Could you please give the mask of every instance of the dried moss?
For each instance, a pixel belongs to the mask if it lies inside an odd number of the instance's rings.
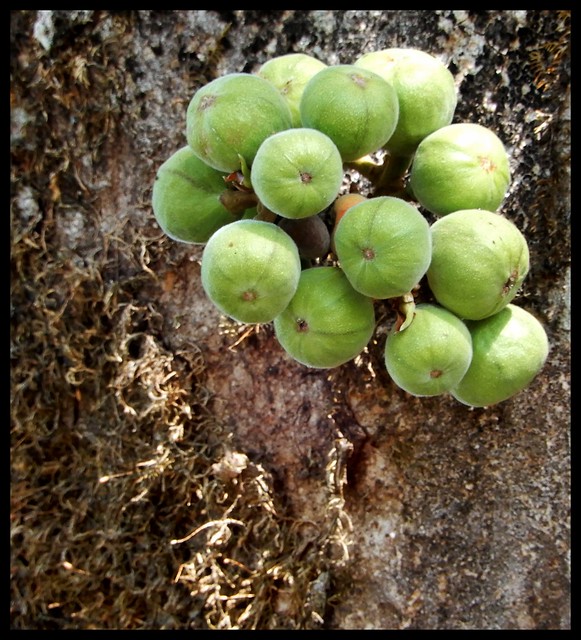
[[[140,118],[131,103],[121,105],[125,70],[110,60],[136,22],[132,13],[113,15],[111,40],[99,43],[84,22],[74,28],[75,39],[56,40],[58,55],[47,57],[39,47],[28,49],[25,33],[32,29],[33,11],[13,14],[12,105],[22,113],[12,139],[11,280],[11,626],[15,629],[309,628],[322,624],[328,563],[343,556],[345,527],[341,494],[344,479],[336,469],[345,456],[341,449],[329,451],[329,510],[323,525],[288,518],[268,472],[231,447],[230,435],[210,411],[204,360],[196,343],[174,353],[164,344],[163,319],[147,293],[160,285],[150,266],[164,251],[164,239],[148,236],[130,225],[106,231],[100,221],[101,190],[86,183],[87,165],[106,162],[106,142],[115,138],[121,109],[126,123]],[[75,233],[61,222],[78,210],[84,233]]]
[[[317,626],[323,613],[309,604],[308,595],[334,553],[335,539],[341,540],[341,475],[335,474],[340,455],[334,450],[329,469],[330,507],[325,527],[286,519],[267,472],[244,455],[230,449],[228,434],[207,409],[209,395],[204,386],[204,362],[196,345],[175,354],[163,346],[161,319],[153,304],[137,302],[134,292],[136,274],[129,272],[114,280],[104,278],[122,248],[124,268],[128,270],[126,247],[113,243],[104,263],[100,254],[90,263],[45,241],[42,222],[37,230],[23,228],[16,204],[13,218],[11,350],[12,544],[12,623],[15,628],[264,628]],[[135,265],[148,253],[143,238],[136,236],[130,245]],[[154,279],[154,275],[142,270],[140,279]]]

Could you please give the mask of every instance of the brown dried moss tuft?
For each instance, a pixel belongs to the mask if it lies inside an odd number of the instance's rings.
[[[324,527],[285,518],[267,471],[230,447],[228,435],[207,409],[209,396],[204,386],[204,363],[197,346],[174,354],[163,346],[162,321],[153,304],[139,302],[135,295],[136,280],[154,280],[148,271],[107,280],[104,275],[120,257],[111,249],[106,263],[82,261],[75,255],[43,243],[41,231],[18,228],[20,217],[15,214],[12,260],[11,397],[11,611],[13,628],[65,629],[76,628],[307,628],[323,621],[327,564],[345,553],[340,541],[348,526],[342,514],[342,462],[346,452],[335,448],[329,461],[329,512]],[[130,248],[136,264],[148,253],[144,239],[136,235]]]
[[[51,57],[29,43],[35,12],[12,13],[11,104],[13,109],[11,230],[11,626],[15,629],[204,629],[307,628],[320,626],[327,599],[328,565],[344,558],[348,522],[343,514],[344,452],[340,438],[329,454],[327,518],[317,525],[288,518],[268,472],[232,446],[230,434],[211,413],[202,355],[195,343],[173,352],[164,339],[164,321],[151,294],[162,286],[148,265],[171,260],[166,241],[130,224],[106,224],[101,211],[114,201],[116,185],[90,182],[106,164],[122,116],[126,125],[139,120],[138,102],[123,101],[125,69],[120,62],[124,40],[134,27],[134,13],[111,13],[111,38],[99,43],[90,28],[78,24],[53,44]],[[149,210],[148,203],[136,202],[136,210]]]

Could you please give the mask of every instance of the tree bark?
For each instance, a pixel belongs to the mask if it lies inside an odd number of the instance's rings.
[[[347,10],[223,11],[89,11],[12,11],[11,18],[11,200],[13,364],[12,393],[19,399],[30,368],[34,301],[48,301],[51,286],[61,318],[79,321],[89,302],[77,308],[47,275],[25,250],[42,257],[62,260],[62,274],[85,273],[87,287],[124,290],[119,305],[150,310],[149,320],[133,327],[142,351],[153,337],[174,359],[193,349],[203,358],[209,411],[222,425],[230,448],[264,471],[281,515],[323,530],[339,505],[341,537],[335,521],[332,544],[322,548],[306,599],[320,595],[322,604],[310,606],[308,623],[282,597],[291,586],[280,587],[273,617],[258,626],[343,629],[570,629],[570,12],[546,10],[492,11]],[[455,75],[459,100],[454,122],[476,122],[494,130],[507,147],[511,163],[511,186],[501,211],[520,228],[529,243],[531,270],[515,302],[538,316],[549,335],[550,353],[544,368],[527,389],[497,406],[472,410],[449,397],[415,398],[398,389],[389,379],[382,362],[385,336],[394,319],[387,311],[379,317],[376,337],[362,357],[330,371],[308,370],[285,356],[269,325],[250,329],[224,319],[205,296],[200,283],[201,247],[175,243],[162,235],[151,210],[151,189],[158,166],[185,143],[185,111],[194,91],[212,79],[231,72],[253,72],[271,56],[305,52],[329,64],[350,63],[365,52],[394,46],[418,48],[438,56]],[[177,605],[165,607],[170,621],[160,617],[143,622],[72,615],[64,605],[50,608],[47,595],[39,606],[13,605],[13,627],[202,627],[186,615],[188,582]],[[85,368],[91,369],[90,353],[107,347],[97,336],[106,324],[103,305],[93,304],[96,341],[86,345]],[[25,572],[17,560],[26,543],[16,541],[13,561],[21,594],[40,562],[33,555]],[[17,401],[13,408],[13,450],[16,464],[26,412]],[[93,427],[89,441],[79,428],[70,450],[79,456],[101,433]],[[47,357],[59,362],[68,355],[56,332]],[[168,585],[189,557],[186,552],[165,570]],[[94,392],[92,411],[112,392],[110,386]],[[18,468],[16,488],[31,472]],[[107,525],[122,532],[123,516]],[[201,621],[208,599],[196,610]],[[244,629],[250,618],[239,617],[237,624]],[[47,465],[51,453],[37,453]],[[66,418],[53,414],[55,425]],[[134,598],[138,587],[126,587]],[[70,531],[79,525],[71,516]]]

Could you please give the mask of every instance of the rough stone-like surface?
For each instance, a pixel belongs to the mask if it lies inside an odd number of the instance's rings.
[[[339,436],[351,443],[344,494],[345,510],[351,521],[349,560],[331,573],[323,619],[327,629],[570,629],[570,14],[553,10],[487,11],[241,11],[60,11],[12,12],[12,80],[20,89],[11,95],[11,143],[14,154],[33,160],[63,144],[69,159],[32,185],[21,175],[12,186],[17,215],[34,223],[50,192],[63,195],[52,213],[59,242],[82,260],[106,250],[102,238],[132,229],[149,239],[152,258],[136,269],[135,296],[161,313],[165,347],[174,352],[196,343],[205,358],[213,411],[231,430],[237,449],[272,472],[290,516],[320,522],[328,496],[324,473],[329,451]],[[331,371],[309,370],[290,360],[277,343],[270,326],[250,330],[225,320],[204,296],[200,281],[201,248],[176,244],[160,236],[150,208],[151,186],[158,166],[185,142],[185,112],[192,94],[205,82],[229,72],[254,71],[271,56],[292,52],[310,53],[328,64],[349,63],[367,51],[394,46],[420,48],[438,56],[453,71],[460,96],[454,122],[477,122],[493,129],[505,143],[511,158],[512,184],[502,210],[526,235],[531,253],[531,271],[515,302],[535,313],[547,328],[550,344],[549,361],[530,387],[514,398],[488,409],[469,409],[449,397],[413,398],[395,387],[383,369],[382,350],[386,332],[394,318],[381,306],[375,339],[363,357]],[[66,65],[70,101],[85,100],[84,120],[69,116],[70,103],[54,100],[50,111],[35,112],[33,85],[57,60]],[[48,141],[34,137],[38,119],[53,122],[54,137]],[[93,44],[83,57],[69,54],[71,43],[82,36]],[[151,269],[159,278],[157,285],[139,286],[139,269]],[[31,59],[40,52],[41,64],[34,67]],[[92,84],[107,87],[91,95]]]

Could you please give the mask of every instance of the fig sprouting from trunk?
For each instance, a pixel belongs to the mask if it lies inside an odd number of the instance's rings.
[[[285,100],[271,83],[263,78],[249,73],[231,73],[213,80],[196,91],[189,104],[186,115],[186,139],[194,153],[208,165],[220,171],[233,172],[241,168],[241,156],[246,164],[250,166],[261,143],[269,136],[292,126],[291,112]]]
[[[371,338],[375,328],[375,315],[373,303],[371,299],[355,291],[340,268],[331,266],[316,266],[302,271],[297,291],[287,307],[274,321],[275,334],[282,347],[294,359],[308,367],[319,368],[329,368],[336,367],[354,358],[362,352]]]
[[[374,72],[352,65],[334,65],[323,69],[313,76],[304,88],[300,104],[301,119],[303,126],[317,129],[328,135],[337,146],[344,161],[353,161],[379,149],[389,140],[394,131],[398,120],[399,108],[396,92],[390,84]]]
[[[207,297],[226,315],[242,323],[266,323],[271,321],[285,309],[296,291],[301,271],[300,259],[296,245],[290,236],[273,223],[250,219],[241,219],[220,228],[209,240],[204,248],[201,264],[201,281]]]
[[[359,193],[348,193],[339,196],[333,204],[334,224],[337,225],[340,220],[349,208],[366,200],[366,196]]]
[[[436,57],[424,51],[411,48],[389,48],[364,54],[355,61],[355,65],[375,72],[391,84],[397,93],[399,105],[399,116],[396,128],[385,147],[392,153],[396,155],[411,155],[423,139],[433,132],[451,123],[456,109],[457,99],[454,77],[445,65]]]
[[[409,292],[425,274],[430,263],[432,251],[431,247],[432,241],[429,223],[415,206],[399,198],[388,196],[381,196],[368,199],[349,208],[335,227],[333,243],[340,265],[353,287],[362,294],[377,299],[397,297]]]
[[[385,364],[389,374],[398,387],[415,396],[434,396],[449,392],[452,388],[456,387],[467,371],[472,359],[472,342],[470,334],[464,322],[451,312],[438,305],[427,303],[421,303],[415,306],[415,314],[410,324],[403,330],[391,330],[386,340],[385,351]]]
[[[282,218],[278,224],[295,242],[299,251],[299,255],[304,258],[313,260],[319,258],[323,258],[328,254],[330,247],[330,234],[328,229],[322,218],[318,215],[305,218],[295,219]]]
[[[540,321],[530,312],[514,304],[509,304],[499,312],[483,320],[466,322],[472,338],[473,356],[470,366],[465,375],[452,391],[452,395],[459,401],[469,406],[482,407],[493,405],[509,399],[527,387],[542,369],[549,352],[549,344],[546,332]]]
[[[502,142],[492,130],[474,123],[458,123],[443,127],[430,134],[420,142],[414,155],[410,171],[410,187],[416,200],[426,209],[437,216],[443,216],[458,210],[477,208],[496,211],[504,199],[510,183],[510,171],[508,154]]]
[[[526,239],[514,223],[499,213],[476,209],[456,211],[439,219],[431,225],[432,245],[432,258],[427,273],[428,284],[438,303],[447,308],[463,319],[479,320],[496,313],[513,300],[529,271],[529,251]]]
[[[269,59],[258,69],[257,75],[271,82],[279,91],[289,106],[291,113],[293,127],[301,127],[300,108],[300,101],[304,88],[310,79],[319,71],[327,67],[325,63],[312,56],[302,53],[291,53]]]
[[[256,154],[250,175],[253,188],[261,203],[271,211],[285,218],[299,219],[318,214],[328,207],[336,198],[342,183],[344,175],[341,157],[337,148],[329,137],[316,129],[302,128],[292,128],[273,135],[264,140]]]
[[[174,240],[194,244],[203,244],[221,227],[236,220],[238,216],[233,215],[222,204],[220,199],[226,188],[223,174],[207,165],[195,155],[190,147],[186,146],[173,153],[158,169],[152,191],[152,206],[155,218],[164,233]]]

